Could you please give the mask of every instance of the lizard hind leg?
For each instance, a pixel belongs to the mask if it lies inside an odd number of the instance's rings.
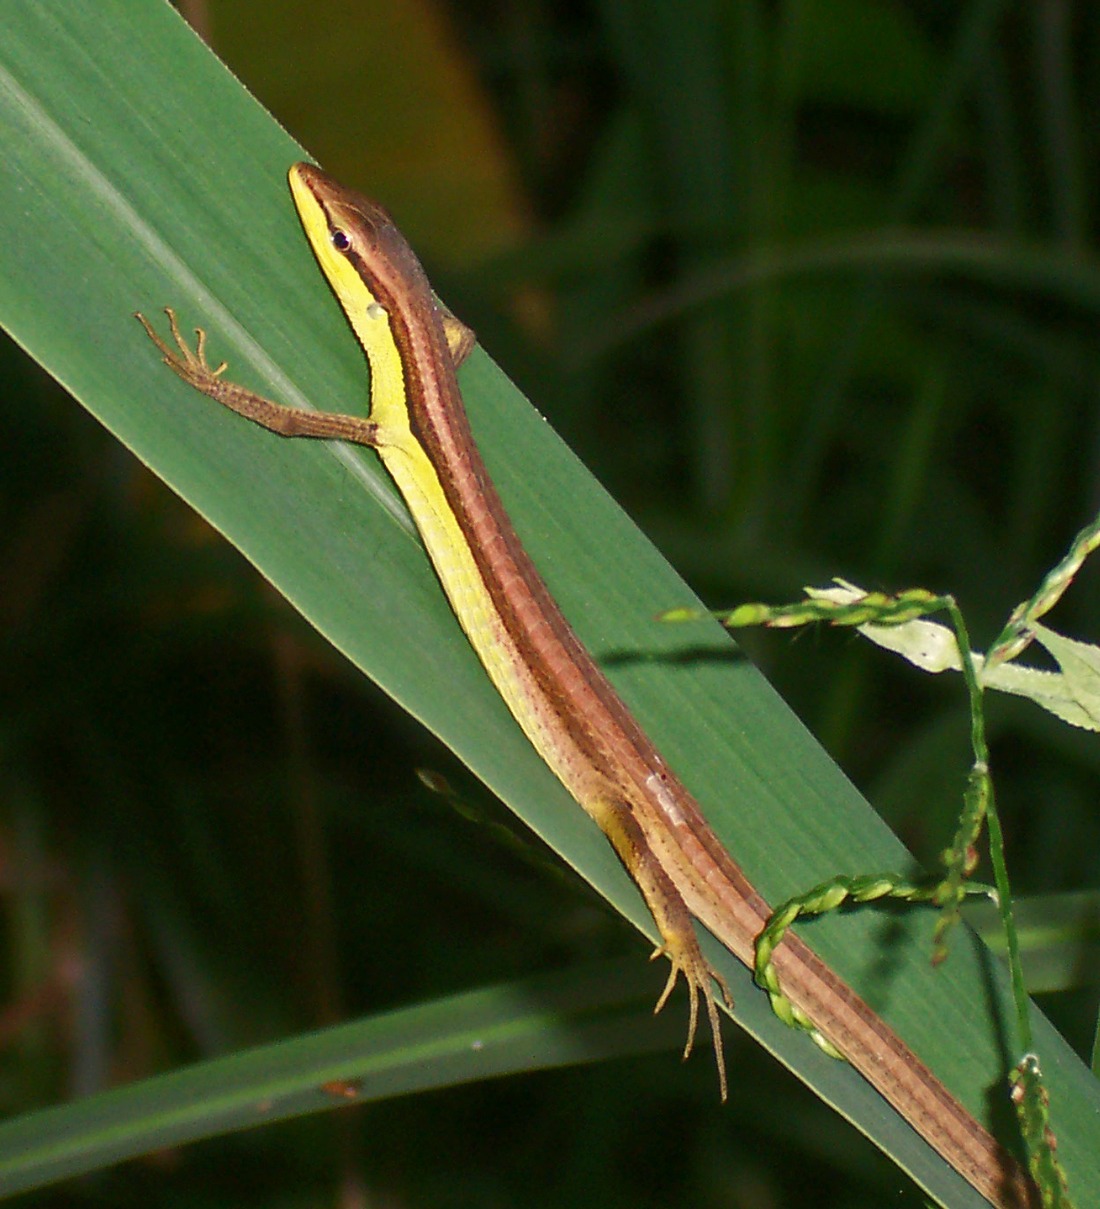
[[[719,1010],[714,991],[716,982],[726,1006],[733,1007],[732,996],[725,981],[713,968],[702,953],[691,912],[631,808],[617,795],[596,796],[582,803],[612,844],[621,861],[641,892],[662,940],[652,957],[666,956],[672,964],[668,979],[654,1009],[659,1012],[668,999],[679,977],[683,976],[689,995],[689,1023],[684,1059],[690,1055],[695,1039],[699,1014],[699,1000],[702,995],[713,1038],[722,1102],[727,1099],[727,1083],[721,1035]]]
[[[713,984],[718,985],[724,1003],[732,1010],[733,1002],[726,980],[705,960],[693,930],[689,937],[665,935],[663,942],[651,955],[651,960],[667,956],[671,965],[668,978],[654,1009],[655,1014],[665,1006],[681,974],[686,984],[689,997],[689,1017],[687,1037],[682,1057],[686,1060],[692,1052],[698,1024],[700,995],[704,1003],[712,1036],[722,1102],[726,1103],[728,1090],[719,1011]]]

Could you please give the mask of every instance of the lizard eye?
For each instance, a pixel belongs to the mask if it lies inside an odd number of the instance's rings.
[[[331,236],[331,241],[333,246],[337,251],[342,252],[348,251],[351,245],[351,241],[348,235],[342,230],[337,229],[332,231]]]

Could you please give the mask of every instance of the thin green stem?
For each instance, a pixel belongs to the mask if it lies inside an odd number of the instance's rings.
[[[964,677],[969,695],[971,719],[971,739],[974,761],[971,777],[971,787],[980,803],[988,826],[990,858],[997,890],[997,902],[1004,932],[1021,1050],[1030,1050],[1033,1044],[1018,934],[1012,909],[1012,899],[1002,832],[996,805],[985,730],[984,709],[984,690],[978,676],[965,620],[954,598],[947,598],[947,611],[955,631]]]

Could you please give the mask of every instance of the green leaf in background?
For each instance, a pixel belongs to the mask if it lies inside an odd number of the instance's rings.
[[[0,42],[0,122],[6,159],[0,192],[0,321],[13,338],[130,449],[228,537],[319,631],[443,741],[596,889],[652,938],[652,925],[601,836],[558,786],[513,725],[458,631],[400,502],[371,455],[333,445],[282,442],[209,405],[163,369],[130,313],[172,303],[185,323],[207,328],[212,358],[228,360],[233,377],[288,404],[351,410],[366,402],[365,366],[301,236],[284,183],[286,168],[304,153],[244,91],[170,9],[159,4],[47,0],[9,13]],[[652,620],[660,609],[695,601],[683,583],[542,422],[483,351],[461,373],[474,429],[518,528],[569,617],[654,739],[694,792],[750,879],[773,901],[840,871],[906,867],[903,848],[717,625],[665,628]],[[935,973],[928,968],[930,920],[916,912],[897,918],[867,914],[814,926],[811,942],[850,979],[974,1112],[983,1117],[1014,1051],[1002,1028],[1004,981],[973,938],[960,937],[950,961]],[[982,1203],[855,1074],[780,1025],[731,956],[714,956],[735,990],[739,1022],[945,1205]],[[1100,1095],[1089,1072],[1038,1014],[1036,1025],[1063,1160],[1081,1205],[1100,1200]],[[33,1132],[57,1173],[89,1170],[104,1161],[102,1150],[82,1164],[66,1146],[70,1126],[95,1110],[93,1101],[0,1128],[0,1187],[13,1189]],[[244,1056],[218,1071],[188,1110],[194,1138],[217,1130],[225,1095],[262,1102],[271,1085]],[[109,1152],[115,1157],[152,1148],[161,1136],[130,1111]],[[148,1117],[170,1108],[180,1084],[148,1083]],[[314,1042],[295,1037],[284,1044],[288,1062]],[[422,1086],[411,1074],[393,1093]]]

